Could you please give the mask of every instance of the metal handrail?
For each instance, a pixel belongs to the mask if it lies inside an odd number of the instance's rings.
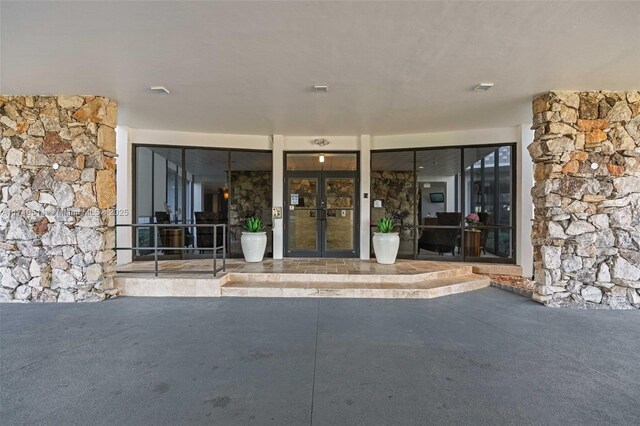
[[[131,228],[132,230],[136,228],[153,228],[153,247],[141,247],[136,245],[129,247],[120,247],[116,246],[114,250],[153,250],[154,254],[154,270],[133,270],[119,271],[125,273],[149,273],[153,272],[156,277],[160,272],[181,273],[212,273],[215,278],[218,272],[222,272],[226,271],[226,224],[178,224],[136,223],[134,224],[115,224],[116,227]],[[158,228],[213,228],[213,247],[198,247],[198,251],[213,251],[213,271],[192,270],[186,271],[163,271],[159,270],[158,250],[189,250],[190,248],[184,246],[184,241],[185,233],[182,233],[182,247],[158,247],[159,234],[158,233]],[[222,246],[217,244],[218,227],[220,228],[223,236],[222,241]],[[218,251],[222,249],[222,266],[218,269]],[[135,237],[137,242],[137,235]]]

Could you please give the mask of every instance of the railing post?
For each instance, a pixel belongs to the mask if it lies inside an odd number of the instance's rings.
[[[154,234],[154,273],[157,278],[158,275],[158,229],[157,224],[153,224]]]
[[[214,231],[213,234],[213,274],[215,278],[217,275],[217,225],[213,224]]]
[[[150,248],[153,250],[153,260],[154,266],[152,271],[148,269],[138,270],[124,270],[121,272],[146,273],[152,272],[158,278],[160,272],[159,261],[159,251],[165,247],[162,243],[159,229],[163,227],[164,224],[148,223],[142,224],[117,224],[116,227],[130,227],[136,236],[134,237],[135,243],[130,247],[122,248],[117,243],[113,246],[116,251],[125,249],[134,251],[142,249],[146,251]],[[227,224],[205,224],[197,225],[180,224],[171,226],[183,229],[201,227],[205,228],[213,226],[214,230],[213,235],[214,240],[212,249],[213,251],[213,274],[216,278],[218,271],[226,271],[226,254],[227,242],[226,238]],[[153,246],[137,246],[139,238],[137,234],[138,228],[152,228]],[[222,249],[222,267],[218,270],[218,250]],[[218,228],[220,228],[223,235],[222,242],[220,246],[217,243]],[[211,271],[201,270],[195,271],[177,271],[175,272],[204,273],[209,273]],[[189,247],[170,247],[179,250],[187,250]],[[162,272],[171,272],[170,268]]]
[[[184,228],[183,226],[181,234],[181,242],[180,259],[183,260],[186,249],[187,249],[185,245],[186,243],[186,232],[188,228]]]

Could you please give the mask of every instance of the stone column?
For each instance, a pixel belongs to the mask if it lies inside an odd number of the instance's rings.
[[[626,308],[640,308],[640,92],[550,92],[533,99],[535,140],[528,148],[535,165],[535,183],[532,193],[535,210],[532,235],[534,253],[536,289],[534,299],[545,304],[559,306]]]
[[[49,302],[99,301],[117,294],[113,288],[115,220],[113,208],[116,202],[115,173],[115,133],[117,106],[115,102],[102,97],[88,96],[0,96],[0,185],[2,196],[0,203],[0,300],[44,301]]]

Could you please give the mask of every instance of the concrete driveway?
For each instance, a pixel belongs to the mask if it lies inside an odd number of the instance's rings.
[[[545,308],[530,300],[492,288],[431,300],[307,299],[238,299],[122,298],[96,304],[0,305],[1,404],[0,424],[155,424],[275,424],[279,425],[390,424],[636,424],[640,415],[640,313],[636,311],[582,311]]]

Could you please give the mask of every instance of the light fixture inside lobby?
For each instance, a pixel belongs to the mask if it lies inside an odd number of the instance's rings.
[[[324,154],[320,154],[319,158],[319,162],[322,163],[324,163],[325,162],[325,158]]]
[[[154,86],[150,87],[150,90],[156,94],[165,95],[170,94],[170,91],[163,86]]]
[[[494,83],[481,83],[476,86],[475,86],[473,90],[476,92],[486,92],[491,89],[494,85]]]
[[[314,85],[313,88],[316,93],[324,93],[328,92],[328,86],[324,85]]]

